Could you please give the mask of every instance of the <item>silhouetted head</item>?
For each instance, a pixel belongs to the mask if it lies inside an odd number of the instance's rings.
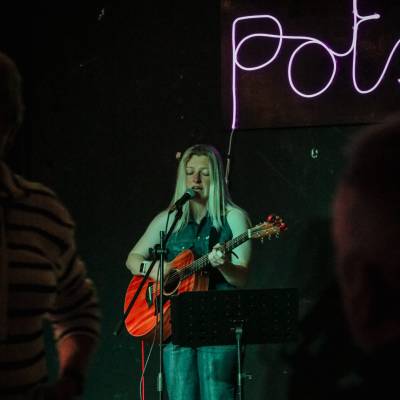
[[[393,341],[400,340],[400,269],[400,178],[398,173],[400,165],[400,117],[396,116],[385,122],[363,131],[350,144],[347,150],[347,163],[338,185],[334,203],[334,238],[337,258],[336,266],[346,312],[353,333],[358,344],[367,350],[372,350]]]
[[[24,107],[22,97],[22,82],[20,74],[14,62],[6,55],[0,52],[0,156],[2,157],[6,146],[12,139],[14,134],[22,123],[24,111]]]

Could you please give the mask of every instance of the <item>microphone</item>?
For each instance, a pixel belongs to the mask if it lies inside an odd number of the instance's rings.
[[[196,192],[192,189],[190,188],[188,188],[185,192],[175,203],[170,209],[169,212],[170,213],[182,207],[187,201],[192,199],[196,196]]]

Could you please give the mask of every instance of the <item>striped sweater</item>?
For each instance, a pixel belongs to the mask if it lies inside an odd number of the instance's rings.
[[[61,341],[69,335],[82,334],[98,337],[100,317],[96,294],[93,285],[86,275],[86,269],[77,252],[74,236],[74,224],[68,212],[53,192],[41,184],[28,181],[20,176],[13,174],[4,163],[0,163],[0,323],[0,399],[25,398],[32,389],[47,380],[47,371],[43,330],[43,320],[49,320],[53,328],[55,341]]]

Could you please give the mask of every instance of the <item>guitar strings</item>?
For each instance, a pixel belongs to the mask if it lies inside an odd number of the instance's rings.
[[[200,267],[204,265],[208,262],[208,254],[206,254],[193,262],[189,265],[179,270],[174,269],[171,273],[171,274],[167,275],[165,285],[166,283],[167,285],[168,281],[173,281],[176,279],[180,279],[181,275],[184,275],[184,273],[192,269],[195,271],[197,267]]]
[[[209,254],[206,254],[197,259],[189,265],[179,270],[175,269],[168,275],[166,276],[166,280],[165,284],[176,279],[180,280],[181,275],[184,275],[186,271],[193,269],[195,273],[198,267],[203,267],[209,262],[208,257]],[[237,245],[241,244],[240,242],[248,238],[248,232],[246,231],[236,237],[225,243],[225,247],[228,253],[232,252],[232,251]],[[278,236],[280,228],[282,225],[281,219],[279,219],[279,225],[275,220],[267,230],[264,226],[263,233],[262,237],[266,236],[270,237],[274,230],[278,227],[279,231],[274,233]],[[265,233],[270,229],[269,235]],[[259,225],[264,225],[267,223],[264,223]]]
[[[165,284],[176,279],[180,279],[180,276],[191,269],[195,270],[199,267],[205,266],[209,262],[208,257],[209,254],[206,254],[197,259],[189,265],[179,270],[175,270],[169,275],[167,275]],[[224,244],[230,253],[230,248],[232,249],[237,246],[235,245],[247,236],[247,232],[245,232],[240,235]]]

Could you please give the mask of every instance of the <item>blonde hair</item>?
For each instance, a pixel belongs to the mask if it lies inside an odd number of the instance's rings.
[[[223,175],[223,164],[221,156],[217,149],[212,146],[203,144],[198,144],[188,148],[183,154],[180,160],[177,172],[177,176],[175,190],[171,205],[175,203],[186,191],[186,165],[192,156],[206,156],[209,161],[210,185],[207,209],[213,225],[218,230],[223,226],[223,220],[226,216],[227,208],[240,208],[233,203]],[[187,202],[182,208],[182,217],[176,226],[175,231],[180,230],[188,224],[190,215],[190,209]]]

